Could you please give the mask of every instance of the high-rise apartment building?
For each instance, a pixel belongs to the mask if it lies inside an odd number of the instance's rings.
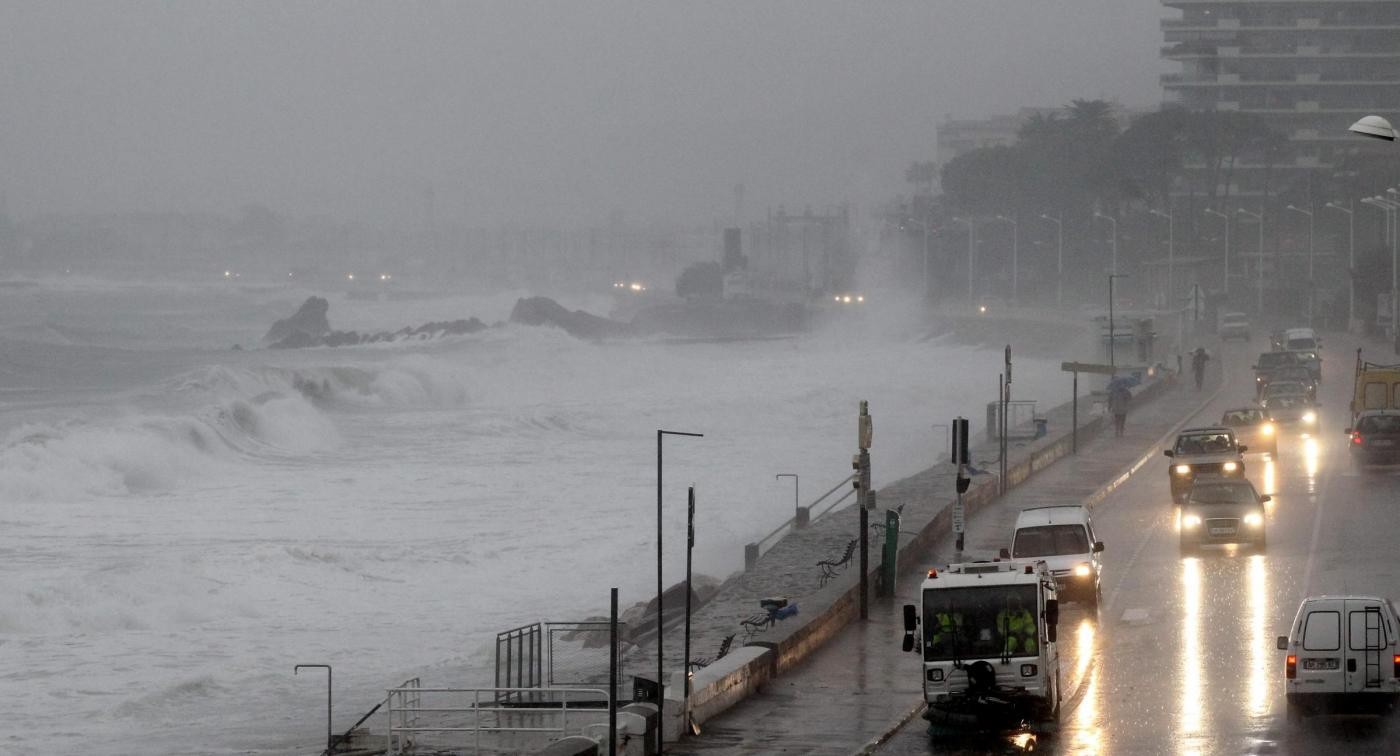
[[[1360,117],[1374,112],[1394,118],[1400,113],[1400,0],[1163,0],[1163,5],[1180,11],[1182,16],[1163,20],[1164,58],[1181,63],[1181,72],[1162,76],[1166,101],[1195,110],[1235,111],[1257,114],[1288,140],[1285,149],[1266,166],[1262,160],[1236,165],[1228,175],[1229,186],[1214,187],[1235,196],[1258,195],[1268,179],[1275,188],[1297,179],[1307,170],[1328,169],[1357,148],[1356,136],[1347,133],[1347,127]]]

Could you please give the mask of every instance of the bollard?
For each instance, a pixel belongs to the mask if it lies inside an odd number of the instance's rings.
[[[759,558],[759,545],[756,543],[745,544],[744,555],[745,572],[750,571],[756,568],[757,562]]]
[[[810,509],[807,507],[797,507],[796,512],[795,529],[802,529],[806,527],[810,524]]]

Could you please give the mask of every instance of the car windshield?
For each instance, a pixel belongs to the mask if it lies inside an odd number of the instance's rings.
[[[1081,525],[1065,524],[1021,528],[1017,530],[1012,553],[1014,558],[1022,558],[1089,553],[1089,549],[1085,528]]]
[[[1304,388],[1301,383],[1286,381],[1279,381],[1275,380],[1266,389],[1266,396],[1270,396],[1288,394],[1300,394],[1304,393]]]
[[[1039,647],[1038,624],[1039,613],[1036,585],[1023,584],[924,590],[923,632],[925,661],[933,661],[1036,655]]]
[[[1191,490],[1189,497],[1189,503],[1203,505],[1230,504],[1245,504],[1254,503],[1257,499],[1257,495],[1252,486],[1245,484],[1207,484],[1197,483]]]
[[[1296,364],[1296,359],[1292,353],[1288,352],[1271,352],[1261,354],[1258,361],[1259,368],[1276,368],[1285,365],[1289,365]]]
[[[1356,430],[1361,433],[1400,433],[1400,415],[1377,415],[1362,417],[1358,422]]]
[[[1277,371],[1277,377],[1281,379],[1303,382],[1311,382],[1311,374],[1306,368],[1300,367],[1285,367]]]
[[[1295,409],[1310,406],[1311,402],[1305,395],[1295,394],[1273,396],[1265,401],[1265,405],[1270,409]]]
[[[1229,433],[1219,432],[1199,433],[1182,435],[1178,439],[1175,449],[1175,453],[1184,455],[1197,454],[1208,454],[1228,452],[1235,447],[1234,439]]]
[[[1315,339],[1311,338],[1289,338],[1286,345],[1291,350],[1313,349],[1316,346]]]
[[[1261,410],[1253,409],[1244,409],[1240,410],[1231,410],[1226,412],[1222,419],[1224,424],[1232,426],[1245,426],[1257,424],[1264,420],[1264,415]]]

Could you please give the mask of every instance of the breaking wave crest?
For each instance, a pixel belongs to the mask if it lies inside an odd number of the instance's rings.
[[[95,496],[116,496],[172,490],[184,482],[250,459],[286,458],[332,451],[342,442],[333,418],[337,410],[405,409],[457,405],[465,402],[465,389],[428,361],[410,359],[394,364],[370,368],[330,367],[304,369],[209,367],[179,376],[137,402],[143,409],[129,408],[120,416],[24,424],[9,433],[0,447],[0,496],[23,501],[56,501]]]

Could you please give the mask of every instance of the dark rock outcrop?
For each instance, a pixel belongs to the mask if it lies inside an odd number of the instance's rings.
[[[632,335],[631,325],[590,314],[580,310],[569,311],[552,299],[545,297],[518,298],[509,318],[510,322],[533,326],[548,325],[558,327],[578,338],[593,339]]]
[[[406,327],[394,332],[383,331],[363,334],[355,331],[331,331],[327,317],[329,304],[326,299],[314,296],[307,299],[292,317],[277,321],[263,339],[272,349],[289,349],[315,347],[329,347],[412,340],[428,340],[446,336],[470,334],[485,330],[488,326],[477,318],[430,322],[416,327]]]
[[[299,344],[304,341],[319,339],[331,331],[327,316],[329,302],[324,298],[314,296],[307,298],[293,316],[275,322],[263,339],[263,343],[273,345],[290,341]]]
[[[464,320],[430,322],[414,328],[406,327],[394,332],[383,331],[363,334],[355,331],[331,331],[319,337],[313,337],[299,333],[294,333],[270,346],[275,349],[300,348],[323,346],[332,347],[413,340],[427,340],[453,335],[464,335],[478,332],[487,328],[485,323],[474,317]]]

